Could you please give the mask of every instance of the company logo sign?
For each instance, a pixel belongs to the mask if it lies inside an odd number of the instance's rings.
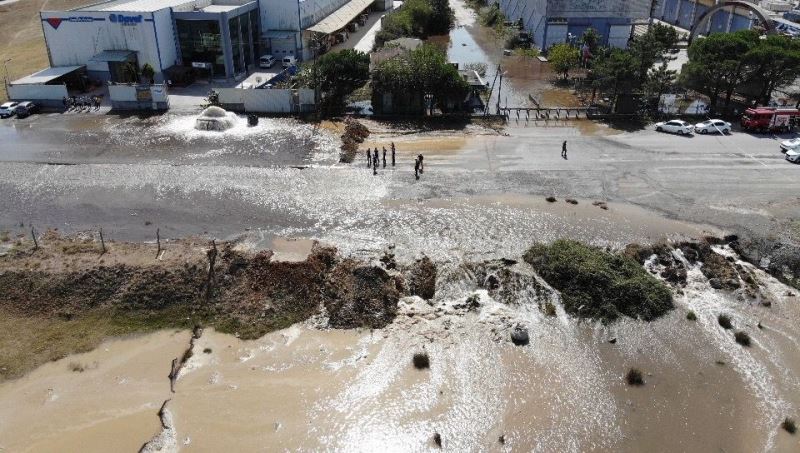
[[[105,19],[101,19],[85,16],[73,16],[65,18],[48,18],[44,19],[47,23],[51,25],[54,29],[58,29],[61,24],[66,21],[67,22],[81,23],[82,22],[91,22],[99,20],[101,21]]]
[[[62,18],[47,18],[46,21],[48,23],[55,29],[59,29],[58,28],[62,22]]]
[[[110,22],[120,24],[126,26],[135,26],[143,21],[143,16],[141,15],[132,16],[128,16],[120,14],[110,14],[109,17]]]

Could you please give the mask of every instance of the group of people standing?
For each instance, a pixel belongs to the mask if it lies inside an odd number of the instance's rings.
[[[376,146],[374,150],[366,149],[367,167],[373,169],[373,175],[377,175],[378,168],[381,162],[384,169],[387,167],[387,149],[382,146],[382,161],[380,157],[378,148]],[[419,175],[424,171],[423,159],[423,155],[419,154],[415,160],[414,170],[415,168],[415,178],[419,181]],[[396,150],[394,142],[391,142],[390,146],[391,156],[391,166],[396,167]]]

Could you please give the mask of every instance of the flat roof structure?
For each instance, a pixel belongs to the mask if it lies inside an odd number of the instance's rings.
[[[73,66],[51,67],[10,82],[10,85],[28,85],[33,84],[44,85],[66,75],[85,67],[86,66],[80,65],[78,66]]]
[[[112,0],[105,2],[97,3],[76,9],[76,11],[98,11],[121,12],[153,12],[168,8],[177,7],[194,1],[192,0]]]
[[[345,27],[348,23],[352,21],[375,1],[373,0],[350,0],[350,1],[314,25],[305,30],[327,34],[331,34]]]

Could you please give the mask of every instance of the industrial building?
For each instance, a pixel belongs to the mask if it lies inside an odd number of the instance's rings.
[[[567,42],[569,36],[580,36],[589,28],[596,29],[601,37],[601,44],[616,47],[626,48],[635,24],[646,24],[650,17],[653,4],[652,0],[500,0],[501,11],[511,20],[516,21],[521,20],[524,26],[531,34],[536,46],[545,49],[559,43]]]
[[[272,53],[278,60],[290,55],[299,60],[311,58],[315,50],[311,43],[325,41],[318,38],[335,35],[351,25],[357,17],[372,8],[385,9],[391,6],[391,1],[383,0],[112,0],[68,11],[41,11],[40,16],[51,67],[81,67],[92,81],[131,82],[131,65],[140,70],[147,63],[155,70],[155,83],[169,80],[172,73],[188,67],[194,68],[199,75],[214,79],[238,79],[256,65],[260,55]]]

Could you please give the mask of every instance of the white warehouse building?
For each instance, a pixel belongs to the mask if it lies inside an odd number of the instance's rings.
[[[191,67],[212,79],[232,79],[241,77],[256,65],[260,55],[272,53],[277,58],[291,55],[299,60],[308,59],[313,53],[310,43],[315,34],[331,35],[343,29],[358,16],[373,7],[383,10],[391,1],[377,0],[112,0],[68,11],[41,11],[40,16],[51,67],[83,67],[91,80],[119,82],[131,81],[130,64],[140,69],[147,63],[154,68],[156,82],[168,81],[172,70]]]

